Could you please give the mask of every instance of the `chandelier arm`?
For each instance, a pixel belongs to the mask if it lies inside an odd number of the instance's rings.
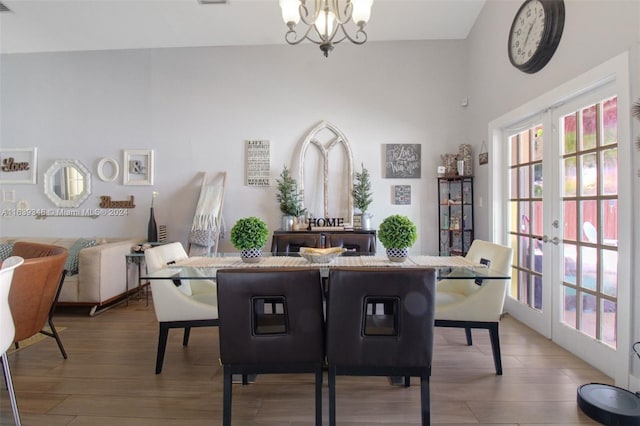
[[[332,7],[335,15],[336,21],[339,25],[345,24],[351,19],[353,11],[353,5],[351,1],[347,0],[346,5],[345,3],[344,11],[341,12],[339,4],[340,0],[332,0]]]
[[[323,40],[316,40],[310,36],[311,29],[315,27],[311,26],[308,26],[304,34],[298,38],[298,33],[294,30],[289,30],[285,35],[285,40],[288,44],[292,45],[296,45],[301,43],[302,41],[307,40],[315,44],[321,44]],[[295,38],[290,38],[292,34]]]
[[[364,44],[367,40],[367,34],[363,29],[361,26],[355,34],[355,37],[351,36],[344,27],[345,26],[340,25],[340,29],[341,28],[344,35],[344,37],[338,41],[334,42],[335,45],[346,38],[355,44],[360,45]],[[361,34],[363,38],[361,40],[360,38]]]
[[[304,1],[300,3],[299,8],[299,15],[301,20],[304,24],[308,26],[312,26],[315,22],[319,14],[318,4],[318,0],[315,0],[316,8],[315,6],[313,15],[311,15]]]
[[[335,25],[331,33],[326,37],[324,37],[323,33],[318,29],[316,25],[313,25],[309,28],[313,28],[315,31],[315,33],[321,41],[319,44],[323,42],[330,41],[334,38],[337,32],[339,27],[342,27],[342,24],[337,24],[339,25]],[[308,40],[311,40],[310,36]]]

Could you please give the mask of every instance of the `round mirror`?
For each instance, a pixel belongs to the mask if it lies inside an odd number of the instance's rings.
[[[44,192],[57,207],[78,207],[87,199],[91,192],[91,176],[87,168],[77,160],[56,160],[52,166],[45,172],[44,179]]]

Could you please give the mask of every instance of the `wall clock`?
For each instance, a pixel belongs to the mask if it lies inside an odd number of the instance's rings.
[[[555,52],[562,35],[565,18],[565,8],[563,0],[526,0],[521,6],[515,16],[509,33],[508,54],[511,64],[520,70],[527,73],[534,73],[542,69],[549,61]]]

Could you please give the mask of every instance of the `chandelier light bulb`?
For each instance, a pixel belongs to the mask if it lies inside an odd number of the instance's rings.
[[[297,25],[300,20],[299,5],[300,7],[300,0],[279,0],[279,4],[281,8],[282,16],[285,23],[290,27]]]
[[[373,0],[353,0],[351,1],[353,8],[352,15],[352,19],[355,24],[364,26],[368,22],[370,18],[371,11]]]
[[[325,40],[329,38],[333,32],[334,24],[336,20],[336,17],[333,11],[321,11],[316,19],[315,26],[321,37]]]

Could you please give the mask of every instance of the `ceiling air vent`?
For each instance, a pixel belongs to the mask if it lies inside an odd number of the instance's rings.
[[[197,1],[201,4],[227,4],[228,2],[228,0],[199,0]]]
[[[11,11],[6,5],[1,2],[0,3],[0,12],[11,12]]]

